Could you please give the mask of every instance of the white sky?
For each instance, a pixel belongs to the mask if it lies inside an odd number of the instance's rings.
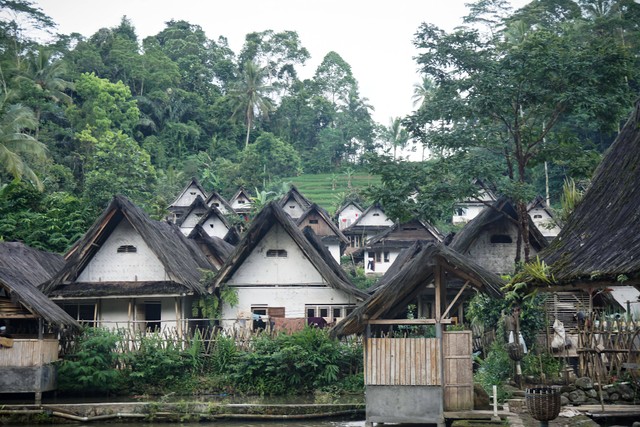
[[[117,26],[124,14],[130,19],[140,39],[160,32],[168,20],[184,20],[202,27],[211,40],[225,35],[233,52],[239,53],[247,33],[268,30],[280,31],[289,30],[298,32],[302,45],[312,54],[305,68],[299,70],[301,78],[309,78],[327,53],[334,50],[352,67],[352,71],[359,84],[360,93],[375,108],[373,119],[386,126],[391,117],[400,117],[412,112],[413,85],[420,81],[414,57],[417,53],[412,44],[413,36],[422,22],[430,22],[448,31],[462,23],[462,17],[468,13],[465,4],[472,0],[223,0],[35,0],[36,4],[58,24],[58,32],[65,34],[76,32],[88,37],[100,28]],[[526,0],[513,0],[511,4],[524,5]]]

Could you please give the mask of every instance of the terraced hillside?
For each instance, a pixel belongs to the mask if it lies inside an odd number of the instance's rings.
[[[312,201],[326,209],[330,214],[334,213],[337,206],[348,191],[349,179],[351,182],[351,187],[358,190],[361,193],[363,189],[369,186],[380,182],[380,178],[366,173],[354,173],[350,175],[344,173],[340,174],[307,174],[295,177],[284,178],[283,181],[292,183],[297,187],[299,191]]]

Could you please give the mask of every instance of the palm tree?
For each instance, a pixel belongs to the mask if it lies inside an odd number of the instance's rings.
[[[72,104],[72,98],[64,91],[75,88],[72,82],[66,81],[63,77],[66,72],[66,64],[59,59],[54,59],[50,51],[42,47],[29,56],[28,60],[23,63],[18,71],[18,76],[15,78],[19,81],[25,81],[33,85],[45,98],[57,103],[63,103],[67,105]],[[41,103],[37,102],[34,109],[36,122],[35,135],[37,140],[39,129],[38,127],[41,113]]]
[[[413,104],[414,108],[417,107],[418,109],[428,102],[432,96],[433,91],[435,87],[434,83],[430,78],[425,76],[421,83],[414,84],[414,93],[412,97]]]
[[[35,128],[37,122],[33,113],[30,109],[19,104],[8,104],[8,96],[6,92],[0,97],[0,166],[1,170],[17,179],[26,178],[36,185],[38,189],[42,190],[43,186],[40,180],[26,162],[23,156],[32,156],[38,158],[44,158],[47,151],[46,146],[24,131]]]
[[[240,80],[230,92],[229,94],[234,107],[234,112],[231,118],[235,118],[241,113],[244,117],[247,128],[245,148],[249,143],[250,132],[256,116],[262,113],[266,115],[273,109],[273,101],[267,96],[272,88],[264,83],[266,76],[266,71],[253,62],[250,61],[244,64],[243,72]]]
[[[398,116],[397,118],[391,118],[389,127],[387,129],[387,135],[389,142],[393,148],[393,159],[396,160],[396,151],[398,147],[404,148],[409,140],[409,135],[402,125],[401,120]]]

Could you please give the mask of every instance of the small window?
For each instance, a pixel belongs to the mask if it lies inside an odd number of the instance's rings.
[[[200,218],[201,217],[203,216],[203,213],[196,213],[196,217]]]
[[[295,209],[295,205],[289,205],[290,210],[291,209]]]
[[[380,216],[380,213],[373,213],[372,217],[373,216]]]
[[[326,308],[323,307],[319,309],[320,316],[318,317],[328,317],[329,310]]]
[[[455,213],[458,216],[463,216],[465,214],[465,210],[462,208],[456,208]]]
[[[217,202],[215,202],[212,204],[216,207],[219,207],[221,205]]]
[[[375,256],[375,252],[368,252],[368,258],[374,258]]]
[[[490,239],[491,244],[492,243],[500,243],[505,244],[512,243],[512,239],[511,236],[507,235],[500,234],[498,235],[492,235]]]
[[[417,227],[403,227],[403,231],[416,231],[417,229]]]
[[[310,221],[309,219],[309,224],[318,224],[318,220],[316,219],[311,219]]]
[[[354,311],[355,307],[347,307],[346,309],[346,313],[344,314],[348,315]]]
[[[315,314],[315,308],[307,308],[307,318],[316,317]]]
[[[267,257],[286,258],[287,256],[287,251],[283,249],[269,249],[271,250],[267,250]]]
[[[342,317],[342,309],[340,308],[333,308],[332,312],[332,316],[335,318]]]
[[[196,195],[196,192],[190,192],[190,195]]]
[[[238,202],[237,200],[238,204],[243,204],[246,202],[243,200],[238,200]]]
[[[387,251],[385,251],[384,254],[384,262],[388,263],[389,261],[390,263],[390,253]]]
[[[376,252],[376,262],[379,262],[377,263],[381,262],[381,258],[382,260],[381,255],[383,255],[379,252]]]
[[[534,217],[534,219],[541,219],[542,217],[542,215],[540,214],[535,214]]]
[[[122,245],[117,248],[117,253],[135,253],[137,252],[137,248],[135,246],[131,245]]]
[[[209,225],[212,230],[214,228],[214,224],[212,223],[209,224]]]

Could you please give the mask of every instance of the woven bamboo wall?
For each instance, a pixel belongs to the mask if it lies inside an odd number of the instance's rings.
[[[38,366],[41,364],[47,364],[58,360],[58,339],[45,339],[41,341],[34,339],[13,339],[13,347],[6,347],[0,348],[0,367],[23,367]]]

